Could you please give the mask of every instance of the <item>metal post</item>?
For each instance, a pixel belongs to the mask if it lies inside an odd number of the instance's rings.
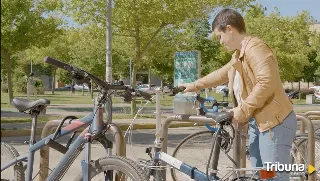
[[[156,117],[156,143],[159,143],[160,139],[161,122],[161,113],[160,98],[160,93],[158,90],[156,93],[156,113],[155,111]]]
[[[309,118],[311,120],[310,116],[320,116],[320,111],[307,111],[309,112],[301,113],[297,113],[297,115],[300,115],[305,116]],[[305,125],[303,121],[301,121],[300,124],[300,133],[303,134],[305,133]]]
[[[201,116],[183,115],[174,115],[176,116],[171,116],[166,118],[161,127],[160,134],[161,147],[161,151],[167,153],[168,130],[169,126],[172,121],[184,122],[188,122],[209,123],[215,123],[213,119],[204,117],[205,116]],[[166,169],[162,170],[161,171],[161,175],[158,177],[163,179],[161,180],[164,181],[166,180]],[[167,165],[163,162],[160,163],[164,166]]]
[[[129,71],[130,74],[129,77],[130,75],[130,86],[134,86],[132,84],[132,61],[130,58],[129,63],[130,68],[129,66],[130,69],[130,73]]]
[[[106,20],[107,18],[106,27],[106,81],[111,83],[112,81],[112,20],[111,22],[112,16],[112,0],[107,0],[107,15]]]

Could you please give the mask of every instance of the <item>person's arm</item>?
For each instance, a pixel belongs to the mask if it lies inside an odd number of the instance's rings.
[[[252,92],[248,96],[241,104],[241,105],[233,109],[235,119],[240,122],[247,122],[248,120],[253,114],[255,110],[262,107],[270,97],[274,94],[274,90],[276,89],[276,82],[279,78],[278,64],[276,59],[271,49],[264,43],[259,42],[252,45],[248,45],[246,54],[249,66],[252,70],[256,80],[256,84],[253,88]]]
[[[232,57],[230,61],[225,65],[221,68],[212,72],[204,77],[199,79],[192,83],[188,83],[182,84],[179,86],[186,87],[185,92],[195,92],[200,90],[204,88],[208,88],[215,87],[217,86],[225,83],[228,82],[228,72],[236,60],[236,53],[238,52],[235,52]]]
[[[231,67],[233,63],[233,61],[231,60],[225,65],[221,68],[217,70],[212,72],[204,77],[199,79],[195,81],[195,87],[200,90],[204,88],[206,88],[215,87],[225,83],[228,82],[228,71]]]

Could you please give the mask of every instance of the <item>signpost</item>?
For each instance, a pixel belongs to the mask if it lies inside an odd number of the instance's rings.
[[[178,86],[179,84],[186,83],[194,82],[195,80],[199,79],[201,74],[200,63],[201,62],[200,51],[190,51],[186,52],[176,52],[174,56],[174,86]]]

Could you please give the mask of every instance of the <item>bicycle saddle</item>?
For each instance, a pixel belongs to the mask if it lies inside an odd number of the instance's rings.
[[[30,101],[26,99],[20,98],[14,98],[12,101],[12,105],[20,111],[18,112],[23,112],[27,110],[33,109],[39,106],[46,106],[50,104],[50,100],[44,99],[39,99],[34,101]]]
[[[227,112],[209,112],[204,115],[208,118],[211,118],[215,120],[216,123],[231,122],[233,117],[233,115],[231,113]]]

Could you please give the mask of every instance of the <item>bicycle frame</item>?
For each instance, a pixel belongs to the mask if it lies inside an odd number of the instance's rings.
[[[41,140],[34,144],[32,136],[31,138],[28,155],[20,156],[1,167],[1,172],[16,163],[23,161],[27,161],[27,170],[26,181],[32,181],[34,158],[35,152],[46,146],[50,141],[54,141],[80,129],[85,128],[72,144],[61,159],[59,163],[46,180],[59,180],[64,174],[75,159],[81,151],[84,144],[89,144],[86,147],[85,159],[82,162],[82,170],[84,174],[84,180],[90,180],[90,173],[91,173],[89,164],[90,158],[90,143],[92,139],[88,140],[85,136],[89,133],[92,137],[92,138],[96,138],[102,135],[102,131],[107,127],[103,123],[103,112],[102,107],[94,106],[93,112],[87,116],[82,118],[78,120],[73,120],[70,124],[65,127],[61,129],[60,134],[57,134],[54,139],[55,134],[54,133]],[[107,153],[112,150],[108,150],[110,142],[107,138],[103,136],[104,140],[100,143],[105,145],[103,147],[107,148]],[[33,122],[36,121],[37,117],[33,118]],[[35,128],[33,128],[33,134],[35,133]],[[90,128],[86,128],[86,127],[91,124]]]
[[[160,160],[174,167],[181,172],[187,175],[192,179],[194,179],[200,181],[208,181],[206,173],[204,173],[200,171],[196,168],[181,161],[163,152],[156,152],[154,157],[156,160]],[[217,128],[217,130],[214,139],[214,143],[213,141],[214,147],[213,154],[215,155],[212,159],[212,168],[215,172],[217,169],[220,151],[220,145],[222,140],[221,135],[221,128]],[[217,173],[216,172],[211,174],[210,175],[209,177],[210,181],[215,181],[220,179],[217,177]]]

